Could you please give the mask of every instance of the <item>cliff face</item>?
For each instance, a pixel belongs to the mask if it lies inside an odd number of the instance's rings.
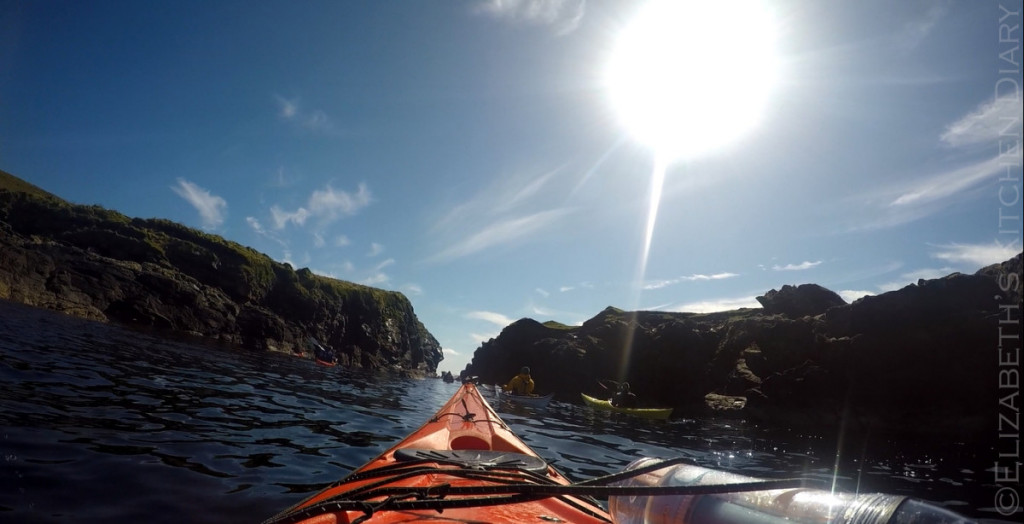
[[[385,367],[432,373],[442,358],[441,346],[417,318],[407,298],[401,294],[319,276],[306,269],[296,270],[244,246],[162,219],[133,219],[99,207],[72,205],[6,173],[0,172],[0,298],[92,319],[182,331],[251,348],[290,351],[301,350],[308,335],[335,347],[343,365],[373,369]]]
[[[847,304],[833,293],[817,285],[789,286],[757,298],[765,307],[710,314],[631,312],[608,308],[576,328],[521,319],[476,350],[468,371],[486,382],[505,383],[522,365],[530,366],[539,392],[553,391],[562,400],[577,401],[579,391],[606,397],[611,394],[597,383],[599,379],[626,380],[646,404],[674,406],[681,415],[697,416],[712,411],[753,419],[823,428],[854,425],[865,431],[944,432],[967,438],[995,435],[991,429],[998,419],[1001,359],[1019,362],[1021,254],[1012,260],[982,269],[975,275],[953,274]]]

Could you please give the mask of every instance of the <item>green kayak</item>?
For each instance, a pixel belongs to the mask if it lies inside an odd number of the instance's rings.
[[[668,419],[674,408],[625,408],[612,406],[610,400],[604,400],[595,398],[581,393],[581,396],[585,404],[599,410],[611,411],[649,419]]]

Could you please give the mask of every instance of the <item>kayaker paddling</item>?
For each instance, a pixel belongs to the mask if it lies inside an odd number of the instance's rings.
[[[612,406],[620,408],[635,408],[638,404],[638,397],[630,391],[630,384],[627,382],[623,382],[618,386],[617,390],[610,400]]]
[[[527,365],[521,368],[520,373],[511,379],[508,383],[503,386],[503,390],[514,395],[532,395],[535,385],[531,375],[531,370]]]

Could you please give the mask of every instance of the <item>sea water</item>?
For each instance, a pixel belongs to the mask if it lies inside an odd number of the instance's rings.
[[[175,340],[0,301],[0,522],[122,522],[145,519],[149,522],[259,522],[354,470],[418,427],[454,393],[459,385],[432,379],[417,380],[327,368],[291,355],[233,349],[198,340]],[[857,457],[836,457],[835,438],[727,419],[642,420],[591,410],[581,405],[554,401],[545,410],[496,404],[500,415],[520,437],[571,479],[581,480],[618,471],[637,458],[687,456],[706,466],[758,477],[811,477],[851,490],[893,492],[933,501],[970,516],[993,518],[991,472],[984,470],[990,451],[947,442],[874,444]]]

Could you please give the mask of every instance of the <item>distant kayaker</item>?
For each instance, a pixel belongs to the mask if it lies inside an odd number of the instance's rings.
[[[507,384],[503,386],[503,390],[510,392],[515,395],[529,395],[533,392],[534,386],[534,382],[531,376],[530,368],[524,365],[519,374],[512,378]]]
[[[610,401],[612,406],[624,408],[633,408],[637,407],[638,399],[636,395],[630,391],[630,386],[628,382],[622,382]]]

